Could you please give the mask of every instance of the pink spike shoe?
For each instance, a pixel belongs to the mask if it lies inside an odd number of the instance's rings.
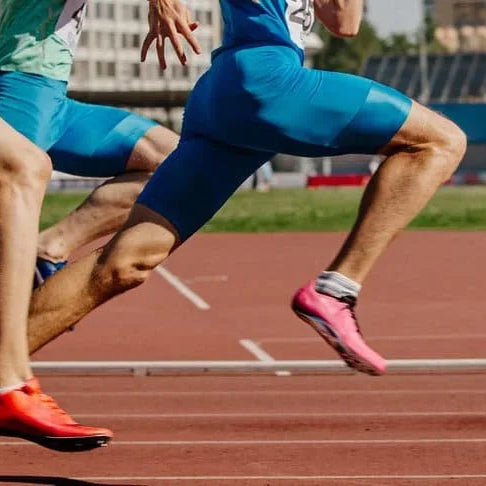
[[[366,344],[361,334],[354,311],[355,300],[351,298],[341,299],[319,293],[314,289],[315,281],[312,281],[297,291],[292,301],[292,309],[299,317],[311,326],[329,345],[335,349],[348,366],[358,371],[372,375],[382,375],[386,370],[386,361]]]

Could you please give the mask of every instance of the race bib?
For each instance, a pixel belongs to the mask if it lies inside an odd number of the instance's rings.
[[[67,0],[56,25],[56,35],[62,39],[72,53],[73,52],[78,42],[82,29],[86,11],[87,3],[88,0]]]
[[[292,41],[303,49],[304,43],[304,36],[311,32],[315,19],[314,13],[313,0],[286,0],[287,2],[286,19]]]

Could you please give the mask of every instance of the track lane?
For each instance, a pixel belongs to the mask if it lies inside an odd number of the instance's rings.
[[[448,376],[398,376],[375,379],[362,376],[334,377],[308,376],[285,378],[270,376],[249,377],[59,378],[42,378],[43,386],[73,411],[119,428],[117,439],[125,443],[85,455],[62,456],[28,445],[0,446],[1,472],[17,475],[59,475],[90,478],[125,477],[124,485],[136,476],[160,478],[137,480],[131,484],[180,484],[166,477],[185,476],[187,484],[261,484],[392,485],[453,484],[473,486],[486,483],[484,478],[465,477],[451,480],[433,475],[485,475],[483,463],[486,447],[483,441],[486,375],[452,375]],[[271,343],[269,349],[278,359],[291,352],[298,359],[335,356],[315,340],[315,334],[289,312],[288,301],[295,288],[323,268],[344,235],[340,234],[291,234],[283,235],[202,235],[173,255],[168,267],[212,305],[204,316],[167,285],[153,277],[146,286],[117,299],[82,323],[75,333],[68,334],[38,355],[39,359],[248,359],[247,353],[238,344],[238,339],[291,339],[285,343]],[[364,288],[358,311],[365,333],[373,338],[372,343],[389,357],[473,357],[483,352],[483,288],[470,276],[486,274],[486,261],[483,256],[486,233],[406,233],[399,238],[381,260]],[[398,440],[453,439],[457,442],[293,443],[129,445],[129,441],[193,440],[322,440]],[[208,412],[243,415],[142,418],[102,417],[101,412],[204,414]],[[220,476],[241,474],[242,479],[226,481]],[[225,281],[199,277],[227,274]],[[328,477],[338,474],[354,476],[334,481]],[[196,482],[193,476],[210,475],[214,478]],[[280,473],[295,479],[275,479]],[[335,415],[344,412],[356,415],[346,417]],[[406,478],[412,474],[429,477]]]
[[[2,457],[6,463],[2,467],[2,474],[13,475],[17,474],[26,475],[52,473],[56,475],[75,477],[110,476],[134,476],[134,472],[146,476],[192,476],[305,475],[378,475],[391,474],[395,475],[424,474],[486,474],[483,458],[486,453],[486,443],[460,443],[455,446],[448,443],[408,443],[323,444],[270,444],[176,445],[113,445],[105,449],[69,457],[40,449],[34,446],[2,446]],[[18,462],[13,459],[27,453],[31,457]]]

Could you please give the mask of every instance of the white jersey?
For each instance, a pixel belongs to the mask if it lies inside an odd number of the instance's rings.
[[[304,41],[305,36],[310,33],[314,23],[314,7],[313,0],[220,0],[224,22],[224,35],[222,49],[240,46],[248,44],[281,44],[288,45],[296,49],[303,57]]]

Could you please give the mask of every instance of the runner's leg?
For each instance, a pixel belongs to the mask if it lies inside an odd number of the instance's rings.
[[[212,142],[204,138],[195,137],[181,142],[178,147],[157,170],[140,196],[126,224],[106,246],[71,264],[54,275],[35,291],[31,303],[29,323],[29,348],[32,353],[65,331],[95,308],[115,296],[139,285],[145,281],[151,270],[164,261],[176,247],[187,239],[205,223],[224,203],[239,186],[263,163],[273,154],[236,148]]]
[[[71,124],[66,132],[50,151],[55,168],[75,175],[113,177],[93,191],[83,203],[66,217],[40,234],[38,255],[42,258],[55,262],[67,260],[74,250],[100,237],[114,232],[119,229],[126,220],[136,198],[151,175],[178,143],[178,137],[175,133],[144,118],[116,108],[90,105],[70,101],[69,115],[71,119]]]
[[[27,342],[27,314],[32,285],[32,274],[35,262],[38,225],[41,205],[45,190],[51,174],[51,165],[49,157],[42,151],[0,119],[0,145],[3,149],[0,153],[0,269],[0,388],[17,385],[33,377],[29,366]]]

